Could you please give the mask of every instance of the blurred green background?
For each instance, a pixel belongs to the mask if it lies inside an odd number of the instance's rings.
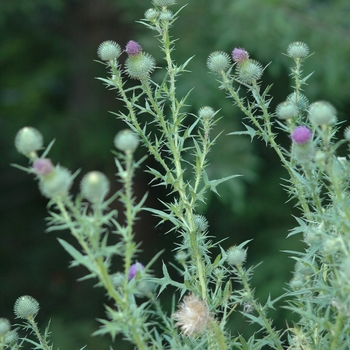
[[[43,328],[50,318],[56,347],[73,349],[88,344],[88,348],[108,349],[109,339],[89,336],[98,326],[96,319],[104,316],[105,297],[92,281],[76,282],[86,272],[81,268],[68,269],[70,258],[58,243],[54,233],[45,233],[46,200],[42,198],[32,177],[11,167],[10,163],[27,164],[25,159],[14,151],[13,140],[18,129],[26,125],[35,127],[43,133],[47,144],[55,138],[56,142],[50,155],[53,161],[74,170],[81,169],[80,179],[88,170],[101,170],[113,179],[115,171],[113,158],[110,151],[113,147],[113,137],[124,126],[108,112],[122,108],[113,91],[109,91],[94,77],[105,76],[105,68],[94,61],[98,45],[105,40],[115,40],[123,47],[129,39],[136,40],[162,64],[157,41],[141,24],[135,23],[152,4],[146,0],[0,0],[0,65],[0,141],[1,145],[0,200],[0,315],[15,323],[12,310],[16,297],[26,294],[33,296],[42,304],[38,319]],[[282,250],[304,249],[299,237],[285,239],[294,222],[292,215],[298,215],[280,185],[286,175],[274,153],[259,141],[250,142],[249,138],[228,136],[229,132],[241,130],[242,115],[217,87],[216,77],[207,73],[206,60],[211,51],[222,50],[230,53],[234,47],[244,47],[256,59],[265,65],[271,63],[265,72],[263,85],[274,83],[271,93],[274,97],[272,109],[290,93],[289,66],[292,62],[281,54],[292,41],[304,41],[315,54],[308,59],[304,67],[305,75],[315,71],[304,92],[311,101],[327,99],[337,107],[340,119],[345,121],[350,107],[350,4],[348,0],[214,0],[179,0],[173,11],[189,2],[181,13],[173,32],[173,38],[179,38],[174,56],[179,64],[195,54],[189,68],[192,72],[182,76],[178,88],[179,96],[194,88],[189,100],[189,112],[195,112],[205,104],[219,110],[222,117],[214,132],[224,131],[211,156],[210,178],[216,178],[235,173],[245,175],[218,187],[221,197],[209,196],[208,205],[200,209],[210,222],[210,233],[220,239],[228,237],[223,243],[224,248],[253,238],[249,246],[248,265],[264,262],[256,270],[253,283],[262,302],[270,295],[278,296],[292,276],[293,262]],[[173,260],[172,243],[176,238],[170,235],[164,236],[167,227],[159,226],[155,229],[156,219],[144,213],[140,225],[136,228],[138,240],[143,242],[144,251],[139,260],[145,262],[159,250],[167,248],[161,259],[168,265]],[[140,170],[136,177],[135,190],[138,197],[149,191],[148,205],[159,206],[157,198],[166,198],[162,189],[149,187],[149,178]],[[232,333],[252,334],[253,328],[236,313],[232,319]],[[285,312],[279,309],[271,316],[276,318],[278,327],[285,327]],[[277,140],[288,147],[288,137],[282,134]],[[169,289],[164,295],[165,304],[174,291]],[[59,236],[74,243],[67,233],[59,232]],[[155,274],[160,274],[160,261],[154,268]],[[136,156],[140,157],[146,152],[141,147]],[[128,344],[122,343],[123,349],[132,349]],[[151,158],[146,163],[155,167]]]

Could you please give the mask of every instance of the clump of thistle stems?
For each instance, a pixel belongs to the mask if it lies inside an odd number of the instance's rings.
[[[336,156],[339,146],[350,139],[350,131],[346,130],[344,140],[336,141],[335,134],[339,127],[334,106],[322,100],[310,104],[302,91],[311,75],[303,77],[302,62],[309,57],[309,48],[302,42],[291,43],[285,55],[295,62],[291,72],[293,92],[271,112],[270,86],[263,89],[261,79],[265,68],[244,49],[235,47],[230,57],[226,52],[216,51],[209,55],[207,62],[209,70],[216,75],[222,89],[250,122],[245,131],[230,133],[259,138],[275,150],[288,174],[284,188],[300,209],[297,226],[289,235],[301,234],[307,247],[304,252],[288,252],[296,262],[294,273],[287,290],[274,300],[270,298],[263,304],[256,299],[250,281],[255,267],[245,268],[248,240],[225,251],[210,235],[206,218],[197,211],[200,203],[205,201],[208,190],[216,192],[219,184],[239,175],[218,179],[209,179],[206,170],[208,165],[207,156],[216,140],[210,134],[217,122],[217,111],[205,104],[196,114],[190,113],[186,102],[190,92],[185,96],[178,96],[177,84],[192,59],[178,65],[171,56],[176,44],[169,33],[181,10],[174,13],[168,8],[176,2],[172,0],[154,0],[141,23],[156,33],[164,59],[162,68],[158,68],[154,59],[138,42],[130,40],[123,51],[118,43],[108,40],[98,47],[98,56],[107,69],[107,78],[99,78],[107,87],[116,91],[125,108],[114,113],[117,118],[125,122],[127,129],[118,133],[114,141],[117,177],[122,189],[109,196],[109,180],[100,171],[93,171],[84,176],[79,194],[74,197],[70,192],[71,185],[78,174],[55,164],[47,157],[53,142],[43,152],[43,138],[35,128],[22,128],[16,136],[16,149],[29,158],[29,167],[15,166],[36,176],[40,190],[49,200],[49,231],[69,230],[80,245],[80,250],[59,238],[61,245],[73,258],[72,266],[84,265],[89,273],[81,279],[95,278],[105,290],[110,301],[106,307],[106,318],[99,320],[101,325],[94,335],[110,335],[113,341],[118,334],[140,349],[259,349],[263,347],[274,349],[345,349],[349,346],[350,284],[350,220],[348,174],[350,169],[348,158]],[[146,210],[159,218],[159,222],[169,222],[171,227],[168,233],[174,235],[177,267],[182,283],[170,278],[166,263],[162,264],[162,276],[154,276],[150,269],[161,253],[148,262],[138,262],[140,247],[134,240],[134,223],[141,210]],[[164,186],[172,196],[172,201],[162,201],[163,210],[144,207],[146,196],[138,201],[132,191],[134,171],[141,166],[145,158],[135,159],[135,151],[140,143],[157,162],[159,169],[147,168],[155,184]],[[276,330],[267,312],[283,297],[286,306],[299,316],[298,324],[289,324],[286,330]],[[51,349],[46,339],[48,330],[43,338],[33,320],[40,307],[31,296],[19,297],[34,302],[35,312],[18,313],[18,301],[15,307],[16,316],[29,320],[24,327],[34,330],[39,342],[30,341],[36,348]],[[230,317],[239,317],[238,310],[248,322],[259,325],[259,331],[247,339],[226,326]],[[19,348],[17,336],[6,342],[6,336],[11,332],[8,320],[0,319],[0,349]],[[160,297],[165,288],[174,288],[174,310],[163,310]],[[290,138],[290,148],[284,148],[276,142],[277,132]],[[109,208],[115,200],[122,202],[125,219]],[[122,259],[121,271],[113,271],[112,260]],[[152,73],[157,69],[164,74],[159,81],[152,80]],[[108,235],[118,235],[119,241],[115,244],[109,243]],[[221,253],[213,258],[210,250],[219,245]],[[242,87],[249,93],[244,99],[239,95]],[[122,54],[127,54],[124,66],[119,62]],[[242,286],[233,290],[232,278]],[[134,83],[130,87],[125,84],[130,80]]]

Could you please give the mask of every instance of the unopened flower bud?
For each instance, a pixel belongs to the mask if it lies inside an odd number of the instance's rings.
[[[308,45],[302,42],[294,42],[290,44],[287,49],[287,55],[294,59],[301,59],[307,57],[309,53],[309,49]]]
[[[224,52],[220,51],[216,51],[211,53],[208,57],[207,62],[207,66],[209,70],[215,73],[218,73],[222,71],[226,71],[230,65],[230,58],[228,54]]]
[[[135,277],[137,273],[142,271],[144,269],[144,265],[138,262],[130,266],[128,277],[128,279],[129,281]]]
[[[11,346],[17,343],[19,336],[16,330],[11,330],[5,334],[4,341],[5,344],[9,344]]]
[[[116,148],[122,151],[127,152],[131,152],[131,153],[135,152],[135,151],[139,144],[139,139],[137,135],[129,129],[128,129],[120,131],[115,137],[114,140],[114,144]]]
[[[18,152],[22,154],[27,156],[34,152],[38,151],[39,150],[43,147],[43,137],[40,132],[36,129],[32,127],[24,127],[17,132],[15,139],[15,146]]]
[[[226,251],[227,256],[226,259],[228,264],[232,266],[242,265],[245,261],[247,256],[247,251],[244,249],[234,246],[230,248],[229,248],[227,252]]]
[[[167,10],[164,10],[160,13],[159,18],[160,20],[165,21],[171,21],[173,18],[173,13],[171,11]]]
[[[294,92],[287,96],[286,102],[287,101],[291,102],[299,109],[297,110],[303,111],[307,110],[308,106],[309,106],[309,102],[306,96],[303,94],[299,92],[298,94],[295,92]]]
[[[153,0],[153,3],[157,6],[170,6],[176,4],[176,1],[174,0]]]
[[[127,44],[125,49],[126,53],[130,56],[134,56],[139,54],[142,50],[142,49],[141,45],[136,42],[137,41],[130,40]]]
[[[8,319],[4,318],[0,318],[0,338],[6,333],[10,330],[11,326],[11,325]]]
[[[159,14],[157,10],[155,8],[151,8],[147,10],[144,15],[145,17],[145,19],[152,21],[156,19],[157,18]]]
[[[249,59],[249,54],[245,49],[241,48],[235,48],[232,52],[232,57],[233,61],[237,62],[241,62],[245,61]]]
[[[109,40],[101,43],[98,48],[97,53],[100,59],[104,61],[109,61],[119,57],[121,53],[121,49],[119,45],[115,41]]]
[[[312,103],[309,107],[308,116],[311,122],[315,125],[327,125],[334,124],[336,121],[336,109],[329,102],[325,101],[319,101]]]
[[[98,171],[92,171],[87,173],[82,180],[80,185],[83,196],[93,203],[101,202],[105,197],[109,191],[110,186],[108,178],[102,173]]]
[[[312,134],[310,129],[304,126],[297,126],[291,135],[291,139],[292,139],[294,143],[299,144],[304,144],[309,141],[312,137]]]
[[[215,112],[213,108],[208,106],[203,106],[205,107],[200,108],[198,112],[198,115],[200,119],[204,120],[208,120],[212,119],[215,115]]]
[[[73,181],[72,176],[69,170],[63,167],[57,166],[46,176],[41,178],[39,184],[39,188],[42,194],[43,195],[48,198],[52,198],[56,196],[63,196],[67,195],[69,191]]]
[[[276,110],[276,114],[279,119],[283,119],[283,120],[292,118],[297,116],[298,114],[298,109],[294,102],[289,101],[285,101],[277,105]]]
[[[50,159],[42,158],[37,158],[33,163],[33,170],[36,175],[46,176],[54,170],[54,166],[51,160]]]
[[[263,73],[263,68],[260,63],[255,60],[249,59],[242,61],[236,66],[236,71],[238,79],[244,83],[248,84],[252,84],[255,81],[260,79]]]
[[[350,128],[348,125],[344,131],[344,138],[348,141],[350,141]]]
[[[125,69],[126,73],[131,77],[129,78],[140,80],[148,78],[150,74],[154,71],[155,67],[155,62],[154,58],[150,55],[145,53],[140,53],[136,55],[132,55],[128,57],[125,63]]]
[[[207,231],[207,230],[209,226],[208,222],[205,216],[201,215],[195,215],[194,220],[194,224],[195,226],[197,231],[202,233],[203,232]]]
[[[14,312],[16,316],[16,317],[26,319],[33,317],[35,317],[39,310],[39,304],[36,299],[30,296],[26,295],[18,298],[15,303],[14,308]]]

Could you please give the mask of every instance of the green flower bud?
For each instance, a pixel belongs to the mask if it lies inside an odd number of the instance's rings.
[[[258,62],[254,60],[250,59],[248,59],[238,63],[236,67],[236,71],[238,79],[244,83],[248,84],[252,84],[255,81],[260,79],[263,73],[263,69],[262,65]]]
[[[201,215],[195,215],[194,220],[194,224],[198,232],[203,232],[207,231],[207,230],[209,226],[208,222],[205,216]]]
[[[11,327],[11,325],[8,319],[4,318],[0,318],[0,337],[9,331]]]
[[[295,59],[301,59],[307,57],[309,53],[309,49],[308,45],[302,42],[294,42],[290,44],[287,49],[287,55],[292,58]]]
[[[152,21],[156,19],[158,17],[159,13],[155,8],[151,8],[147,10],[144,15],[145,17],[145,19]]]
[[[216,51],[211,53],[208,57],[207,62],[207,66],[209,70],[215,73],[218,73],[222,71],[226,71],[229,67],[231,62],[230,61],[230,57],[227,53],[220,51]]]
[[[4,341],[5,344],[9,344],[12,345],[16,344],[19,338],[19,336],[16,330],[11,330],[5,334]]]
[[[139,54],[131,56],[128,57],[125,63],[125,69],[126,73],[131,77],[129,78],[140,80],[148,78],[150,74],[154,71],[155,67],[155,62],[154,58],[150,55],[145,53],[140,52]]]
[[[350,141],[350,126],[346,127],[346,128],[344,132],[344,138],[348,141]]]
[[[215,115],[215,113],[214,109],[208,106],[203,106],[205,107],[200,108],[198,112],[198,115],[200,119],[204,120],[208,120],[212,119]]]
[[[308,114],[308,116],[310,121],[315,125],[328,125],[333,124],[337,121],[336,114],[336,109],[329,102],[325,101],[320,101],[312,103],[309,107]]]
[[[39,188],[43,196],[48,198],[52,198],[56,196],[63,196],[67,195],[69,191],[73,181],[72,176],[69,170],[63,167],[57,166],[49,174],[44,177],[41,177],[39,184]]]
[[[103,201],[103,200],[109,191],[110,185],[108,178],[102,173],[98,171],[93,171],[86,174],[82,180],[80,186],[82,194],[86,198],[90,201],[94,203]]]
[[[137,135],[129,129],[128,129],[120,131],[115,137],[114,140],[114,144],[116,148],[122,151],[127,152],[131,152],[131,153],[135,152],[135,151],[139,144],[139,139]]]
[[[295,103],[294,103],[290,101],[286,101],[277,105],[276,110],[276,114],[279,119],[283,119],[284,120],[292,118],[297,116],[298,114],[298,109]]]
[[[171,11],[167,10],[164,10],[160,13],[159,18],[160,20],[165,21],[171,21],[173,18],[173,13]]]
[[[40,132],[36,129],[32,127],[24,127],[17,132],[15,139],[15,146],[18,152],[24,155],[28,156],[32,153],[42,149],[43,145],[43,137]]]
[[[245,261],[247,256],[247,251],[244,249],[234,246],[230,248],[229,248],[227,252],[226,251],[227,256],[226,259],[228,264],[232,266],[242,265]]]
[[[122,286],[123,285],[125,281],[125,277],[123,273],[117,272],[111,276],[111,279],[113,286],[117,288]]]
[[[119,57],[121,53],[121,49],[119,45],[114,41],[109,40],[101,43],[98,48],[97,53],[100,59],[104,61],[109,61]]]
[[[289,95],[288,95],[286,100],[291,102],[295,104],[300,111],[306,111],[309,105],[309,102],[306,96],[303,94],[299,92],[298,94],[295,92],[294,92]]]
[[[15,303],[14,308],[14,312],[17,318],[21,318],[26,319],[30,318],[35,317],[38,312],[40,308],[39,304],[36,299],[30,296],[26,295],[18,298]]]
[[[170,6],[176,4],[176,1],[174,0],[153,0],[154,5],[159,6]]]

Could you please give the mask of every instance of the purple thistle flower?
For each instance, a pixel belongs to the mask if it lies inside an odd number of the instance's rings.
[[[127,44],[125,49],[126,53],[130,56],[133,56],[138,54],[142,51],[142,47],[136,42],[132,40],[130,40]]]
[[[131,265],[129,270],[128,279],[129,281],[135,277],[137,273],[138,272],[143,270],[144,269],[144,265],[138,262]]]
[[[232,57],[233,61],[238,62],[242,62],[248,59],[249,58],[249,54],[245,49],[241,48],[235,48],[232,52]]]
[[[308,128],[304,126],[300,126],[296,127],[291,135],[291,139],[297,144],[304,144],[308,142],[311,139],[312,135],[311,130]]]
[[[38,158],[34,161],[33,165],[33,169],[35,174],[44,176],[49,174],[54,168],[54,166],[51,160],[50,159]]]

